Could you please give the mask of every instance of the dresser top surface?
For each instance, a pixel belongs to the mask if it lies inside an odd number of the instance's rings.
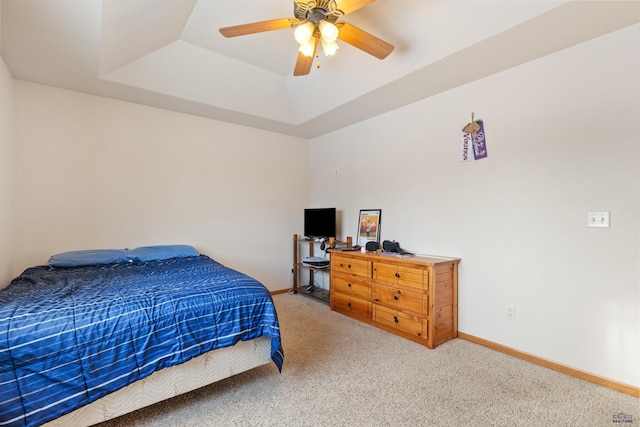
[[[367,252],[363,253],[358,251],[350,251],[332,250],[329,252],[333,253],[359,259],[366,259],[372,261],[388,261],[392,260],[395,262],[417,263],[434,265],[452,263],[458,264],[461,259],[459,258],[448,257],[432,255],[420,255],[402,256],[394,254],[381,252]]]

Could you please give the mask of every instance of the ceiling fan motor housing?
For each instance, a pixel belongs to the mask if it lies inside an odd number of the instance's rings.
[[[334,23],[339,17],[345,15],[342,11],[338,9],[335,0],[323,0],[319,1],[312,1],[308,3],[300,2],[294,2],[294,16],[301,21],[309,21],[317,25],[321,20],[325,20]]]

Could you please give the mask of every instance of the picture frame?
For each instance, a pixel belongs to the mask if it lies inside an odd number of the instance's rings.
[[[374,241],[379,243],[380,239],[381,209],[366,209],[359,212],[358,230],[357,234],[356,245],[363,247],[365,246],[367,242]]]

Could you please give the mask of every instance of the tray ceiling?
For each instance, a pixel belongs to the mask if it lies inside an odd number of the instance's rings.
[[[167,109],[306,138],[318,136],[616,30],[640,22],[640,2],[620,1],[537,1],[379,0],[347,16],[349,22],[395,45],[395,50],[383,61],[343,43],[334,58],[320,57],[320,68],[313,67],[309,76],[293,77],[297,46],[292,31],[287,29],[227,39],[219,34],[218,27],[292,16],[293,2],[286,0],[179,0],[1,0],[1,54],[14,78]]]

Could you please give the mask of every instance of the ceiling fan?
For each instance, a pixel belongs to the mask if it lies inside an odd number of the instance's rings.
[[[374,0],[319,0],[317,1],[294,1],[294,17],[276,19],[220,28],[220,33],[226,37],[233,37],[288,28],[295,28],[294,35],[300,46],[293,75],[297,76],[309,74],[314,59],[321,44],[325,55],[332,55],[338,47],[336,41],[338,39],[380,59],[386,58],[393,50],[394,46],[346,22],[336,22],[342,17],[376,1]]]

